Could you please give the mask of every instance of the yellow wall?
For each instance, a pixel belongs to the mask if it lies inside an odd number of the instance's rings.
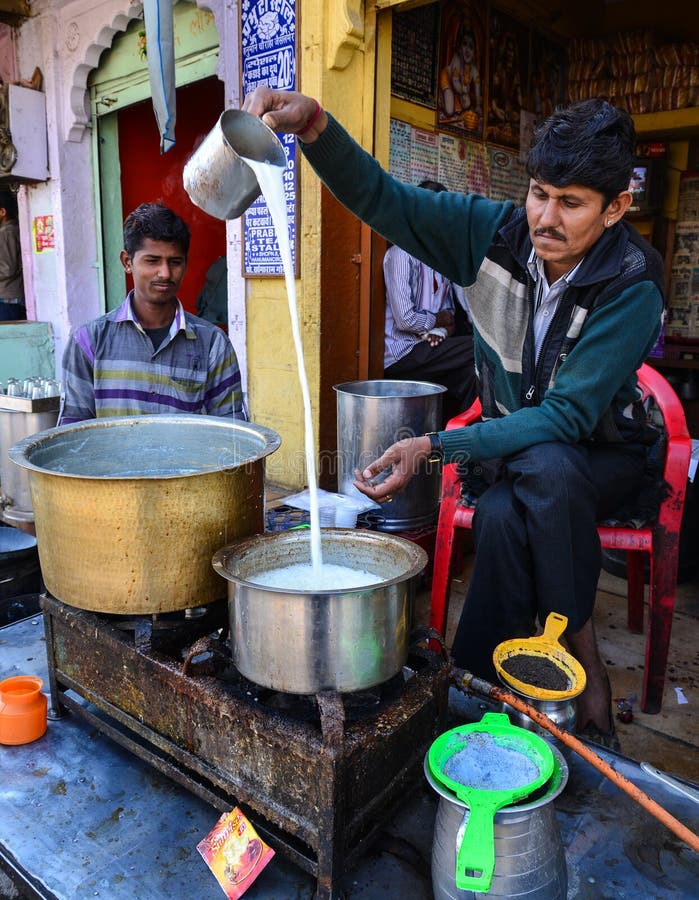
[[[304,457],[305,432],[303,407],[285,287],[283,278],[248,278],[246,295],[249,403],[251,420],[275,429],[282,437],[282,446],[267,460],[267,480],[281,487],[296,490],[307,484]],[[302,11],[297,3],[297,87],[304,93],[315,97],[345,125],[354,137],[370,149],[373,118],[373,53],[372,14],[368,12],[365,20],[362,0],[304,0]],[[320,317],[320,255],[321,251],[320,182],[299,153],[298,253],[300,262],[300,277],[296,281],[299,317],[311,403],[317,455],[320,343],[322,339]]]

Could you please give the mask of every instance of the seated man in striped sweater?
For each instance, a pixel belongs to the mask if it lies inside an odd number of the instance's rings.
[[[139,205],[124,222],[124,248],[119,256],[126,273],[133,276],[134,287],[118,308],[73,330],[63,356],[64,389],[58,425],[99,417],[148,414],[205,414],[245,418],[237,357],[229,338],[219,327],[184,311],[177,295],[186,270],[190,239],[189,227],[173,211],[156,202]]]

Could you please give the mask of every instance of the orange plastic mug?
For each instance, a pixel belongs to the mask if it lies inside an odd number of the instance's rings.
[[[0,681],[0,744],[17,745],[33,742],[43,736],[47,728],[47,697],[40,691],[43,684],[42,678],[30,675],[18,675]]]

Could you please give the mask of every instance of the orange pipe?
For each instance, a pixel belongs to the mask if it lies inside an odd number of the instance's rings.
[[[464,670],[452,669],[454,682],[459,689],[506,704],[522,712],[586,760],[657,819],[696,852],[699,852],[699,837],[625,777],[614,769],[579,739],[560,727],[541,711],[508,691],[479,678]]]

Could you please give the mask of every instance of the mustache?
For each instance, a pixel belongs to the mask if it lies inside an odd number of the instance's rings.
[[[534,232],[535,236],[548,236],[555,239],[563,241],[565,240],[564,236],[556,230],[551,228],[536,228]]]

